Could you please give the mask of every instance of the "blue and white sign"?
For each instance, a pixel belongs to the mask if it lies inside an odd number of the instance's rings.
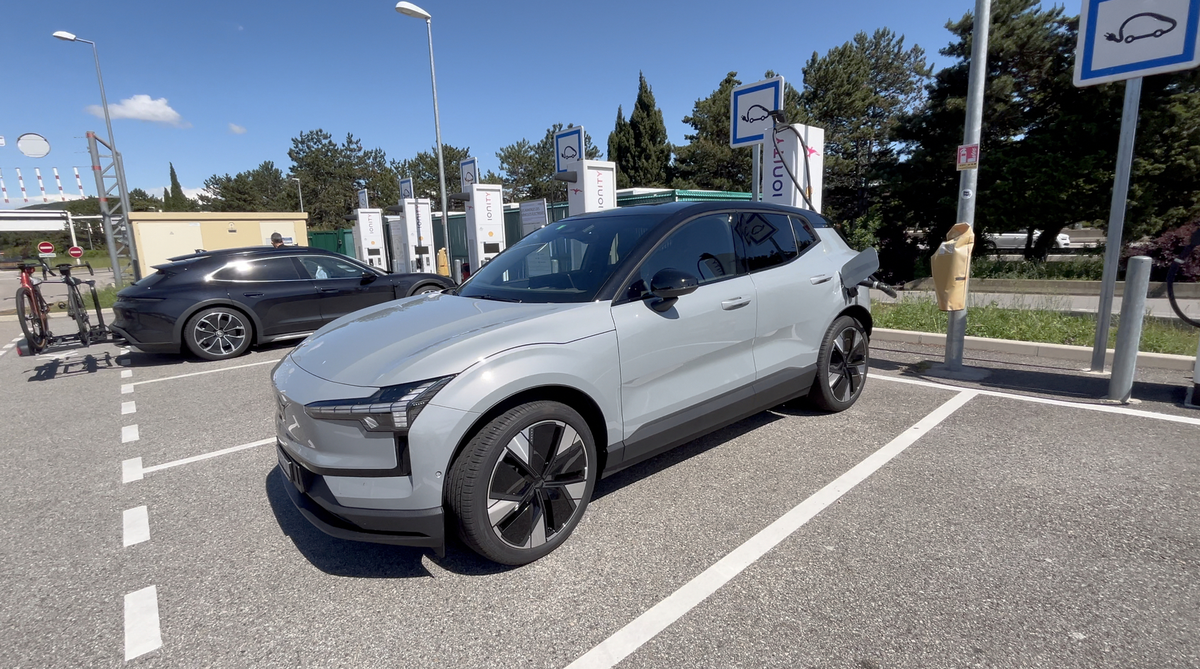
[[[410,199],[414,197],[414,187],[412,178],[405,178],[399,180],[400,194],[400,204],[403,205],[405,200]]]
[[[733,90],[731,96],[731,130],[730,145],[734,148],[763,143],[774,125],[769,112],[781,109],[783,103],[784,77],[778,76],[767,80],[741,86]]]
[[[479,179],[477,162],[477,158],[473,157],[468,157],[460,162],[460,180],[461,192],[469,192],[472,184],[479,183]]]
[[[584,126],[575,126],[559,132],[554,135],[555,162],[556,172],[563,172],[568,171],[568,165],[585,158],[583,154],[584,144]]]
[[[1200,64],[1200,54],[1197,49],[1197,29],[1200,22],[1200,0],[1083,0],[1074,76],[1075,86],[1085,86],[1193,68]]]

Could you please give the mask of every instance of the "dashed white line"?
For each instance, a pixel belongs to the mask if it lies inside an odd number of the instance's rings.
[[[122,429],[122,443],[128,443],[140,440],[138,425],[136,424],[124,426]]]
[[[142,468],[140,465],[140,458],[138,465],[141,474],[153,472],[177,466],[191,463],[239,451],[264,445],[276,443],[277,439],[274,437],[219,450],[204,454],[149,467]],[[137,478],[141,478],[140,474]]]
[[[131,385],[139,385],[164,381],[173,380],[220,372],[269,364],[274,364],[280,361],[277,359],[263,361],[233,366],[195,372],[160,378],[146,380],[135,382]]]
[[[126,401],[121,403],[121,414],[126,415],[136,413],[136,403],[133,401]]]
[[[607,669],[613,667],[695,607],[842,496],[898,455],[979,393],[974,390],[963,390],[927,416],[854,467],[805,500],[689,582],[569,665],[566,669]]]
[[[19,342],[22,338],[25,338],[23,336],[19,336],[15,338],[10,341],[15,344],[15,343]]]
[[[132,377],[133,373],[132,370],[122,370],[120,375],[122,379],[128,378]]]
[[[125,629],[125,661],[130,660],[160,648],[162,644],[158,608],[156,586],[151,586],[126,595],[124,601]]]
[[[143,479],[142,457],[137,457],[122,461],[122,483],[127,483]]]
[[[147,506],[142,506],[123,511],[123,546],[127,547],[150,540],[150,535]]]
[[[121,389],[121,394],[130,394],[134,392],[134,388],[133,384],[122,384]]]
[[[14,343],[8,343],[3,346],[3,349],[7,351],[8,350],[13,348],[16,344]]]

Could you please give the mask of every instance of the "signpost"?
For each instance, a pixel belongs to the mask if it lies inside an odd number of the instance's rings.
[[[470,192],[471,185],[479,182],[477,158],[473,157],[468,157],[460,162],[460,184],[461,192],[465,193]]]
[[[83,253],[83,249],[77,246],[73,246],[68,249],[68,255],[73,258],[78,259],[82,257]]]
[[[38,244],[39,257],[45,258],[50,257],[56,257],[55,249],[52,243],[48,241],[43,241]]]
[[[400,203],[403,207],[405,200],[413,198],[413,178],[405,178],[399,180],[400,194]]]
[[[357,191],[357,197],[359,205],[359,209],[369,209],[368,194],[368,189],[361,189]]]
[[[543,199],[521,202],[519,206],[521,226],[522,230],[522,238],[545,226],[548,222],[548,215],[546,201],[543,197]]]
[[[731,128],[730,145],[734,148],[753,146],[752,175],[753,200],[757,202],[760,198],[760,184],[761,154],[763,142],[769,142],[774,122],[769,113],[783,108],[784,79],[781,75],[773,78],[738,87],[732,91],[730,100]]]
[[[1132,158],[1143,76],[1190,69],[1200,64],[1200,53],[1197,49],[1197,29],[1200,22],[1200,0],[1083,0],[1073,82],[1079,87],[1127,79],[1119,138],[1116,169],[1109,218],[1104,266],[1091,368],[1095,372],[1103,372],[1120,253]]]
[[[957,171],[971,170],[978,169],[979,165],[979,155],[980,151],[979,144],[970,144],[968,145],[961,145],[958,147],[956,164]]]
[[[585,159],[584,152],[584,142],[585,132],[583,126],[574,126],[554,134],[555,164],[556,173],[567,172],[572,163]]]

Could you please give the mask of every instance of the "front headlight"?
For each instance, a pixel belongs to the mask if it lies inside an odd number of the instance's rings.
[[[305,413],[316,420],[359,421],[367,431],[390,432],[406,432],[419,413],[437,392],[453,379],[453,375],[433,379],[381,388],[371,396],[363,398],[319,401],[305,405]]]

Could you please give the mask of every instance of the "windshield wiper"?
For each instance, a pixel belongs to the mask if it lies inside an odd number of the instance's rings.
[[[471,295],[467,297],[473,297],[481,299],[496,301],[515,303],[519,303],[522,301],[517,299],[484,294],[482,295]]]

